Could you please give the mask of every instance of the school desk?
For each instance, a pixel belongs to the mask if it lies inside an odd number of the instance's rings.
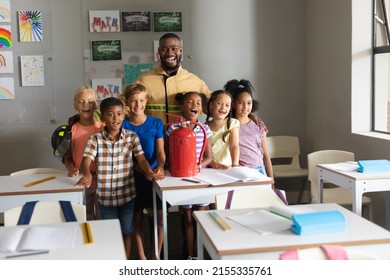
[[[155,249],[156,248],[155,253],[157,257],[157,218],[156,195],[158,195],[162,201],[162,210],[164,238],[163,255],[166,261],[168,258],[168,241],[167,208],[167,202],[172,206],[193,204],[214,203],[215,201],[215,195],[228,192],[228,191],[240,188],[267,187],[271,187],[274,182],[273,179],[268,177],[261,181],[241,182],[230,183],[225,185],[214,186],[204,183],[197,183],[185,181],[180,177],[174,177],[167,175],[165,179],[160,181],[155,181],[153,184],[153,212]],[[209,168],[204,168],[200,173],[212,176],[221,171],[220,170]]]
[[[115,219],[110,220],[98,220],[88,221],[90,227],[90,231],[94,242],[90,244],[85,244],[82,228],[83,223],[73,222],[56,224],[44,225],[22,226],[25,227],[50,227],[57,228],[72,227],[76,226],[76,230],[74,248],[53,250],[49,251],[48,253],[10,258],[10,260],[28,259],[41,260],[121,260],[126,260],[125,253],[119,220]],[[5,259],[7,255],[11,255],[13,254],[1,252],[0,255],[0,259]],[[2,233],[6,227],[0,227],[0,238]]]
[[[42,201],[52,201],[67,200],[76,203],[83,204],[84,188],[74,186],[80,177],[69,177],[64,174],[30,174],[32,175],[8,176],[0,176],[0,213],[4,212],[4,211],[24,204],[25,202],[37,200]],[[51,180],[34,185],[30,187],[24,187],[25,184],[37,181],[52,176],[56,176],[56,179]]]
[[[389,197],[390,185],[390,172],[372,172],[362,173],[355,171],[343,171],[339,164],[317,164],[317,171],[319,202],[323,203],[323,188],[324,182],[329,182],[351,191],[352,201],[352,211],[358,215],[362,215],[362,194],[369,192],[386,192],[385,196],[386,200],[386,228],[390,230],[390,201]]]
[[[203,259],[204,255],[204,247],[212,259],[221,260],[232,260],[239,259],[243,260],[256,259],[277,260],[282,252],[294,248],[306,248],[317,247],[324,244],[336,244],[345,246],[350,250],[367,253],[374,255],[381,259],[390,259],[390,232],[342,207],[336,204],[330,204],[320,204],[294,205],[289,207],[307,207],[315,211],[336,210],[340,211],[346,217],[346,230],[337,232],[313,234],[309,235],[296,235],[289,230],[263,235],[253,230],[227,218],[227,216],[236,215],[254,210],[255,209],[244,209],[214,210],[232,229],[228,231],[224,231],[214,219],[210,216],[209,211],[194,211],[194,217],[197,223],[197,245],[198,259]]]

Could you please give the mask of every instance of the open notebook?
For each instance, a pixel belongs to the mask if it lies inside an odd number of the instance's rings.
[[[252,181],[256,182],[267,181],[273,180],[272,179],[262,174],[256,169],[241,166],[239,167],[234,167],[230,169],[226,170],[221,170],[213,174],[209,174],[200,172],[195,178],[199,180],[214,186],[227,184],[237,182],[247,182]]]
[[[4,227],[0,234],[0,253],[8,253],[15,254],[32,251],[54,250],[61,249],[67,249],[74,248],[77,227],[63,227],[57,228],[36,226],[31,228],[19,227]]]

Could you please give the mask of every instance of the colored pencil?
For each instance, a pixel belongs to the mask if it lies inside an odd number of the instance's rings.
[[[55,179],[57,178],[55,176],[51,176],[51,177],[44,178],[40,180],[35,181],[30,183],[25,184],[24,187],[30,187],[44,182]]]

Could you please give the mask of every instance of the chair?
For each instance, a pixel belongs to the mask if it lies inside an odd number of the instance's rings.
[[[67,171],[59,169],[51,168],[33,168],[29,169],[26,169],[14,172],[9,175],[14,176],[25,175],[36,174],[62,174],[66,172]]]
[[[61,223],[66,222],[62,209],[58,201],[50,201],[46,202],[37,202],[32,215],[30,222],[30,224],[44,224]],[[19,206],[8,210],[4,212],[4,226],[13,226],[17,225],[23,206]],[[71,203],[75,215],[78,222],[86,222],[86,209],[84,205],[75,203]]]
[[[319,199],[317,177],[317,164],[337,163],[341,162],[350,161],[354,161],[355,159],[354,153],[348,151],[336,150],[322,150],[320,151],[313,152],[307,155],[308,163],[308,168],[309,172],[308,179],[310,183],[310,188],[312,196],[312,203],[318,203]],[[343,206],[352,206],[352,195],[350,191],[346,189],[336,186],[332,184],[328,184],[328,186],[325,185],[323,191],[323,203],[336,203]],[[373,215],[371,199],[368,197],[363,195],[362,200],[363,206],[368,207],[369,211],[369,218],[371,221],[373,220],[372,215]]]
[[[299,159],[300,151],[299,138],[295,136],[268,136],[267,139],[267,149],[272,162],[272,164],[274,179],[283,179],[296,178],[301,180],[302,184],[299,192],[297,204],[301,202],[304,190],[306,185],[308,174],[308,169],[301,168]]]
[[[255,188],[241,189],[237,189],[233,191],[230,203],[229,209],[257,208],[258,207],[269,207],[275,205],[286,205],[283,201],[275,192],[272,188],[257,187]],[[229,192],[215,195],[215,206],[217,210],[226,209],[226,206],[229,195]],[[285,192],[281,191],[283,196],[285,201]]]

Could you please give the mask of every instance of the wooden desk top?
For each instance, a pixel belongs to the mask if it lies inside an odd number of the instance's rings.
[[[21,195],[29,194],[50,193],[75,192],[80,192],[84,191],[84,187],[74,186],[80,177],[69,177],[64,174],[34,174],[32,175],[10,176],[0,176],[0,196]],[[48,181],[29,187],[24,187],[25,184],[33,182],[51,176],[56,176],[56,179]]]
[[[195,183],[184,181],[182,177],[174,177],[167,174],[164,180],[159,181],[155,181],[155,182],[161,190],[171,190],[186,189],[190,188],[194,189],[199,188],[206,188],[211,187],[211,185],[203,182],[199,183]],[[218,187],[235,186],[244,185],[242,186],[253,185],[263,185],[273,184],[274,182],[273,178],[268,178],[265,180],[259,181],[237,182],[222,185],[212,186],[218,188]],[[211,176],[216,173],[223,171],[217,169],[209,168],[205,168],[201,170],[201,174],[206,174]],[[195,177],[187,178],[189,179],[199,180]]]
[[[194,216],[197,222],[206,233],[213,246],[219,255],[225,255],[285,251],[296,247],[303,248],[316,247],[325,244],[337,244],[345,246],[390,243],[390,232],[336,204],[331,203],[329,204],[309,204],[304,206],[317,211],[336,210],[342,212],[346,219],[347,231],[320,234],[304,235],[303,236],[297,235],[288,230],[276,233],[266,235],[262,235],[235,222],[225,217],[248,212],[254,209],[221,210],[217,210],[218,215],[223,218],[232,229],[231,231],[223,231],[219,225],[211,218],[207,211],[195,211]],[[291,207],[300,207],[298,205]]]
[[[25,260],[29,259],[42,260],[94,260],[98,259],[105,260],[125,260],[125,251],[119,222],[116,218],[111,220],[105,220],[87,221],[89,222],[94,243],[85,245],[83,233],[81,229],[81,223],[75,222],[45,225],[35,225],[35,227],[72,227],[76,226],[76,234],[75,247],[70,249],[65,249],[53,250],[48,253],[14,258],[10,260]],[[0,259],[4,259],[10,253],[0,253]],[[0,237],[2,231],[7,227],[0,227]],[[22,226],[25,227],[34,227],[32,226]]]

